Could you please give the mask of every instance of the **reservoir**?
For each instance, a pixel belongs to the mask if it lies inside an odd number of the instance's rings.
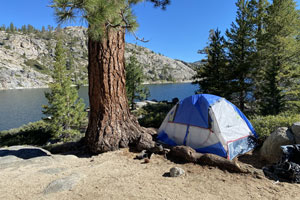
[[[8,90],[4,90],[0,91],[0,131],[20,127],[21,125],[40,120],[44,116],[42,113],[42,105],[47,104],[47,100],[44,95],[45,92],[50,90],[43,88],[39,89],[26,89]],[[180,99],[184,99],[184,98],[194,94],[198,87],[197,85],[193,85],[190,83],[173,83],[171,84],[148,84],[145,86],[149,88],[150,94],[148,100],[154,99],[158,101],[166,100],[169,101],[176,97]],[[88,106],[88,87],[81,87],[79,91],[79,96],[84,99],[85,104]]]

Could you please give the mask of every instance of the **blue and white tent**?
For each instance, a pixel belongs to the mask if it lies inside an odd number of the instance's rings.
[[[243,154],[253,149],[256,144],[253,138],[257,138],[257,134],[249,121],[241,111],[234,105],[225,99],[218,96],[206,94],[199,94],[188,97],[181,101],[170,110],[160,127],[158,133],[158,140],[171,146],[182,145],[190,146],[198,152],[203,153],[212,153],[227,158],[231,160],[238,155]]]

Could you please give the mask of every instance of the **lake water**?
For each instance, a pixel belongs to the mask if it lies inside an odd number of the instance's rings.
[[[40,120],[43,116],[41,106],[48,103],[44,96],[44,92],[49,90],[47,89],[19,89],[17,90],[6,90],[0,91],[0,131],[18,127],[24,124]],[[194,94],[195,90],[197,90],[197,86],[190,83],[179,83],[177,84],[153,84],[145,85],[149,88],[150,94],[149,100],[155,99],[159,101],[164,100],[170,101],[176,97],[180,99],[184,99],[186,97]],[[82,87],[79,91],[79,96],[84,99],[87,106],[88,104],[88,87]]]

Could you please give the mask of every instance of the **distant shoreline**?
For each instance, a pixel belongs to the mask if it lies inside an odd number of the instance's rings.
[[[191,83],[194,81],[190,80],[186,80],[188,81],[171,82],[173,81],[162,81],[148,82],[144,82],[143,85],[159,84],[176,84],[187,83]],[[24,87],[8,88],[0,88],[0,91],[9,90],[16,90],[31,89],[41,89],[50,88],[47,86],[42,86],[40,87]],[[82,85],[85,86],[89,86],[87,85]]]
[[[49,88],[48,86],[41,86],[39,87],[23,87],[9,88],[0,88],[0,91],[9,90],[16,90],[31,89],[36,89]]]
[[[187,83],[191,83],[194,81],[190,80],[186,80],[188,81],[180,81],[176,82],[170,81],[162,81],[148,82],[144,82],[143,85],[158,84],[174,84]]]

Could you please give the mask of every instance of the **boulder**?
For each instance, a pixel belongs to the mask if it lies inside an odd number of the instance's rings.
[[[260,154],[262,158],[263,159],[271,163],[275,163],[277,162],[281,159],[282,153],[280,146],[285,145],[294,144],[295,142],[295,140],[293,135],[291,131],[286,127],[279,127],[267,138],[263,144],[262,148],[260,150]]]
[[[177,177],[182,175],[186,172],[184,170],[178,167],[174,167],[170,169],[170,177]]]
[[[298,144],[300,144],[300,122],[298,122],[294,123],[291,127],[291,129],[293,133],[295,138],[295,142]]]
[[[45,194],[55,193],[63,191],[72,190],[78,183],[82,178],[82,176],[78,174],[70,174],[72,175],[59,179],[55,180],[52,182],[45,188],[44,193]]]

